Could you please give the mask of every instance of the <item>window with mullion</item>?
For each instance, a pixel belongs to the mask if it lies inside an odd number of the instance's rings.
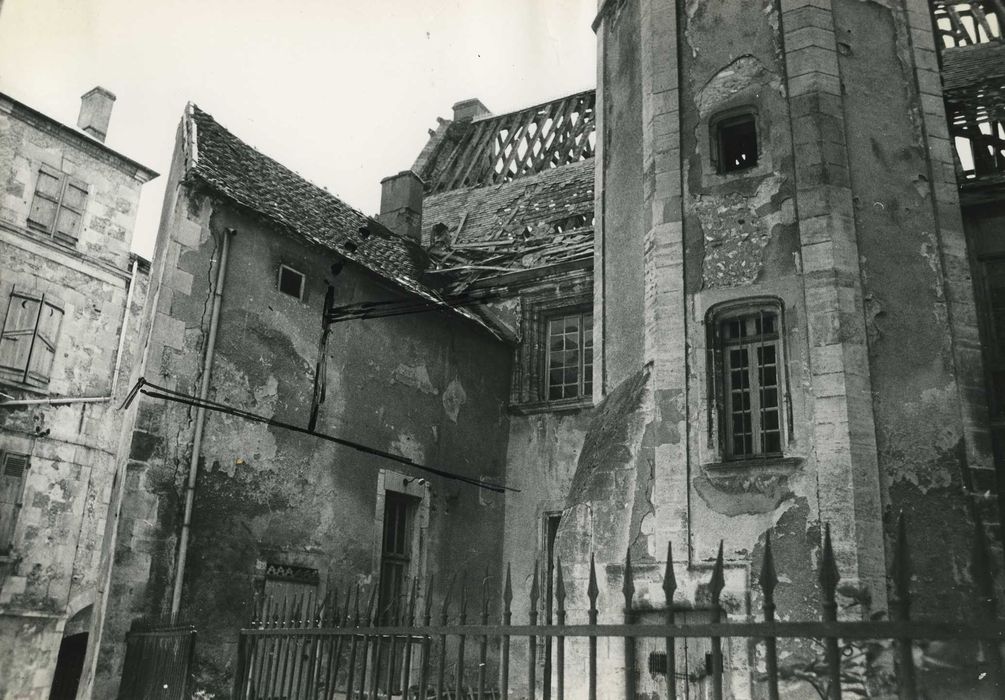
[[[586,312],[553,317],[549,319],[547,324],[546,395],[548,401],[585,397],[592,394],[592,375],[593,353],[592,330],[592,312]]]
[[[781,455],[782,449],[779,356],[779,330],[778,314],[771,310],[764,309],[722,319],[719,325],[719,337],[721,344],[724,411],[724,433],[726,457],[733,459]]]
[[[89,190],[87,183],[44,165],[40,169],[31,208],[28,217],[28,224],[32,227],[69,242],[76,242]]]
[[[381,620],[392,625],[395,603],[400,603],[405,591],[411,559],[413,530],[412,521],[415,499],[409,496],[392,491],[386,491],[385,498],[379,592],[379,615]]]

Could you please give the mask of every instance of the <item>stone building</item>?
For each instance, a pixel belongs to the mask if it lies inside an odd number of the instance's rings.
[[[104,144],[115,96],[99,87],[83,95],[77,130],[49,117],[10,97],[0,93],[0,259],[0,551],[0,698],[44,698],[73,697],[91,630],[92,610],[104,592],[100,564],[110,495],[115,477],[120,432],[126,428],[118,411],[136,356],[137,325],[146,294],[149,263],[130,252],[141,187],[157,174]]]
[[[413,461],[412,466],[299,437],[286,429],[140,396],[119,516],[115,563],[94,692],[112,696],[121,672],[124,633],[137,617],[199,621],[196,685],[226,695],[235,657],[236,628],[248,618],[256,593],[310,591],[433,573],[439,581],[461,567],[499,579],[508,561],[521,591],[540,570],[540,620],[552,616],[554,563],[564,562],[570,622],[584,620],[589,555],[597,555],[602,621],[621,621],[624,555],[632,553],[641,620],[660,620],[667,544],[673,544],[679,620],[707,621],[711,564],[723,542],[726,614],[735,621],[760,613],[759,571],[770,532],[780,578],[775,594],[781,619],[818,618],[817,573],[825,524],[830,526],[840,574],[842,615],[862,619],[888,612],[894,521],[903,512],[914,547],[915,612],[925,618],[965,618],[975,614],[975,585],[969,562],[975,526],[983,525],[999,556],[1000,388],[1002,175],[1005,171],[1001,19],[985,5],[914,0],[750,3],[607,0],[598,5],[598,88],[499,116],[476,100],[461,101],[433,132],[412,168],[384,180],[381,213],[371,220],[254,150],[192,106],[182,120],[162,222],[143,337],[144,377],[169,392],[205,396],[280,421],[349,439]],[[432,298],[483,294],[486,303],[425,313],[324,324],[327,287],[334,305],[394,301],[425,311]],[[924,648],[921,673],[931,691],[972,693],[974,649]],[[725,649],[729,697],[760,697],[757,647],[736,639]],[[709,683],[702,642],[678,645],[679,688],[701,697]],[[625,654],[614,640],[601,642],[601,698],[623,693]],[[428,463],[474,480],[519,489],[500,496],[414,469]],[[578,693],[585,657],[569,642],[566,689]],[[814,660],[805,645],[783,650],[790,678]],[[387,551],[388,522],[407,522],[406,551]],[[545,697],[554,679],[546,643],[538,677]],[[639,670],[638,690],[658,693],[662,679]],[[513,619],[528,619],[527,597],[516,596]],[[793,679],[786,690],[802,698],[809,687]],[[657,649],[639,643],[640,669]]]

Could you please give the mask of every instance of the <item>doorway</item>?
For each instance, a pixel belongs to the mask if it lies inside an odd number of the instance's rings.
[[[85,632],[70,635],[63,638],[59,649],[53,681],[49,696],[49,700],[75,700],[85,658],[89,634]]]

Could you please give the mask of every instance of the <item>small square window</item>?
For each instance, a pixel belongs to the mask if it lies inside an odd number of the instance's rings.
[[[305,276],[301,273],[285,265],[280,265],[279,270],[278,288],[280,292],[291,296],[301,300],[303,299]]]
[[[724,119],[718,122],[715,128],[716,136],[718,173],[722,174],[738,171],[755,166],[758,161],[758,147],[756,121],[753,114],[746,114],[740,116]]]

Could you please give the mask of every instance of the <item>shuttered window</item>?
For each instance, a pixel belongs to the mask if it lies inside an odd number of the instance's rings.
[[[13,543],[14,530],[23,497],[25,479],[29,463],[28,455],[9,452],[0,452],[0,554],[7,554],[10,550]]]
[[[31,386],[42,387],[48,384],[63,315],[63,308],[55,299],[15,289],[11,294],[0,338],[0,377]]]
[[[39,172],[32,204],[28,218],[28,223],[31,228],[42,231],[64,242],[75,243],[78,237],[89,190],[88,184],[48,166],[43,165]]]

